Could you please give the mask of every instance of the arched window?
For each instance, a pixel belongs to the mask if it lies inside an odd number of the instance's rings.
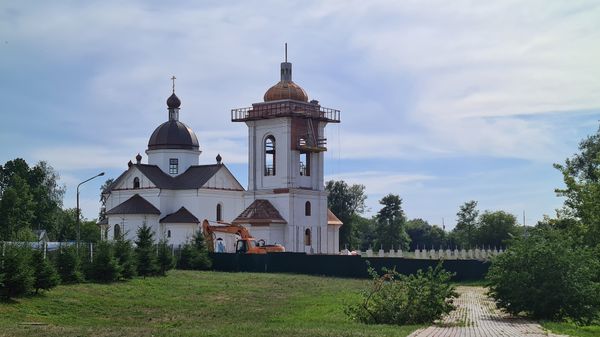
[[[271,135],[265,139],[264,146],[264,176],[276,176],[276,149],[275,138]]]
[[[115,240],[120,238],[121,234],[121,230],[119,224],[115,224],[114,229],[114,238]]]
[[[311,203],[308,201],[306,201],[305,206],[305,216],[311,216]]]
[[[311,230],[307,228],[305,231],[304,240],[304,245],[306,246],[310,246],[311,244]]]
[[[216,221],[222,221],[222,206],[221,204],[217,204],[216,209]]]
[[[138,177],[135,177],[133,181],[133,188],[136,189],[140,188],[140,181]]]
[[[171,230],[167,230],[167,238],[171,238]]]
[[[300,153],[300,175],[303,176],[310,176],[310,153],[303,152],[305,153]]]

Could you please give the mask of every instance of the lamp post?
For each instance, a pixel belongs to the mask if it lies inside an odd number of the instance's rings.
[[[76,212],[77,219],[76,217],[77,231],[77,252],[79,255],[80,237],[80,217],[79,196],[79,189],[81,185],[91,180],[100,176],[102,176],[106,173],[102,172],[78,184],[77,189],[76,195],[77,199]]]

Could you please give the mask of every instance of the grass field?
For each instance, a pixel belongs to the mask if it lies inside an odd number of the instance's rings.
[[[106,285],[87,284],[60,286],[44,295],[18,299],[12,303],[0,303],[0,336],[237,336],[405,336],[419,327],[415,326],[400,327],[383,325],[369,326],[350,321],[343,312],[344,304],[357,299],[359,291],[367,285],[367,280],[340,279],[299,275],[173,271],[166,277],[156,277]]]
[[[559,334],[581,337],[596,337],[600,336],[600,325],[586,326],[578,326],[573,323],[549,322],[541,322],[540,324],[546,329],[554,333]]]

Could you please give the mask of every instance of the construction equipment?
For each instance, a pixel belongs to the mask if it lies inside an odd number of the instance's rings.
[[[236,253],[249,254],[264,254],[274,252],[285,252],[285,248],[281,245],[277,244],[273,245],[266,245],[264,240],[257,240],[251,236],[248,230],[243,226],[224,223],[219,221],[217,225],[210,225],[209,221],[205,219],[202,224],[203,234],[207,243],[209,251],[213,252],[214,250],[215,233],[224,233],[237,235],[241,238],[236,243],[235,247]]]

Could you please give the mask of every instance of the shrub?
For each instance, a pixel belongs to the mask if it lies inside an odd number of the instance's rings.
[[[372,277],[371,287],[363,292],[361,303],[350,305],[344,311],[353,319],[363,323],[372,324],[394,324],[398,325],[430,323],[448,313],[454,309],[453,298],[458,296],[450,282],[452,274],[443,270],[441,262],[434,268],[429,267],[426,272],[419,270],[416,274],[408,275],[402,275],[394,270],[383,269],[384,275],[379,275],[373,268],[369,267],[369,272]]]
[[[72,246],[66,247],[61,247],[57,257],[56,263],[57,271],[61,278],[61,282],[66,284],[71,283],[78,283],[83,281],[83,276],[81,270],[81,261],[77,253],[76,247]]]
[[[90,278],[95,281],[102,282],[113,282],[119,279],[122,268],[118,263],[116,258],[114,257],[113,248],[111,244],[107,242],[99,242],[96,247],[96,253],[91,264]]]
[[[31,256],[31,251],[29,247],[21,246],[16,246],[10,245],[5,248],[4,256],[0,262],[0,274],[4,274],[3,281],[2,280],[3,285],[0,289],[0,297],[9,298],[25,294],[31,291],[34,281],[34,271],[30,264]]]
[[[44,258],[42,251],[36,250],[32,254],[32,264],[34,271],[34,282],[33,286],[36,294],[41,290],[49,290],[57,286],[60,282],[60,278],[55,268],[49,260]]]
[[[123,237],[119,237],[114,244],[114,255],[122,269],[121,273],[121,277],[125,279],[130,279],[134,277],[137,273],[137,268],[136,261],[133,248],[131,242],[128,240],[123,239]]]
[[[158,259],[159,271],[160,275],[166,275],[166,271],[173,269],[175,262],[172,252],[166,241],[162,240],[164,241],[159,242],[158,247]]]
[[[138,229],[137,234],[136,249],[135,249],[137,261],[137,273],[141,276],[151,276],[157,274],[159,268],[157,263],[156,252],[154,246],[154,234],[151,228],[144,223],[143,226]]]
[[[592,249],[578,245],[575,241],[559,231],[547,228],[532,230],[529,236],[516,240],[506,252],[494,259],[487,276],[489,283],[489,293],[499,307],[514,315],[523,314],[536,319],[560,320],[568,318],[579,323],[591,323],[598,315],[600,308],[600,262],[598,256]]]
[[[177,262],[177,268],[181,269],[196,270],[207,270],[212,266],[212,262],[208,254],[203,235],[199,231],[194,235],[192,243],[186,243],[182,248],[180,252],[180,256]]]

